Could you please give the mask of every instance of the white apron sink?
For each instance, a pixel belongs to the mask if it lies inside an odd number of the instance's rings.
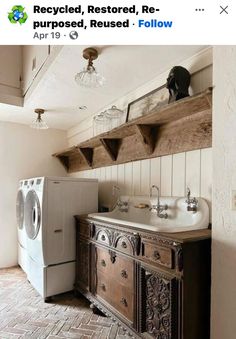
[[[129,207],[128,212],[122,211],[116,206],[114,210],[110,212],[100,213],[94,213],[87,215],[90,217],[102,221],[110,223],[114,223],[152,231],[173,233],[178,232],[195,230],[208,228],[209,224],[209,208],[207,202],[202,198],[197,198],[198,201],[197,212],[187,211],[186,197],[160,197],[160,205],[168,204],[168,209],[162,213],[168,213],[168,219],[158,218],[156,210],[149,210],[149,208],[137,208],[142,204],[146,204],[150,206],[156,204],[156,199],[154,198],[149,199],[146,197],[121,197],[121,201],[128,201]]]

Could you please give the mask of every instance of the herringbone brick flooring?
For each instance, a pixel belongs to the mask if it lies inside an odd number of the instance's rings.
[[[76,298],[71,294],[65,294],[55,297],[51,303],[45,303],[41,297],[30,285],[21,269],[17,267],[18,268],[0,269],[0,339],[23,338],[43,339],[47,338],[51,339],[70,338],[81,338],[86,339],[90,338],[101,339],[117,339],[130,338],[123,330],[106,317],[101,317],[93,314],[89,307],[89,303],[84,299],[80,298]]]

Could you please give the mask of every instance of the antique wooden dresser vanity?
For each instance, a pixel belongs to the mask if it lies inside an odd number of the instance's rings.
[[[90,300],[94,307],[121,324],[127,330],[127,334],[136,338],[181,339],[209,339],[210,307],[211,246],[210,230],[203,230],[175,233],[159,233],[103,222],[84,216],[76,216],[77,242],[77,261],[75,291],[81,293]]]

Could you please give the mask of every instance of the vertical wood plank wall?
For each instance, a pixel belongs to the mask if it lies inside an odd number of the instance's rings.
[[[83,178],[98,178],[99,182],[99,199],[101,205],[109,206],[111,201],[113,201],[112,192],[112,185],[118,185],[121,189],[121,194],[126,195],[149,195],[150,185],[154,184],[161,188],[161,196],[185,196],[186,186],[189,186],[193,195],[205,198],[209,203],[211,202],[212,176],[212,148],[205,149],[171,155],[157,158],[144,160],[113,166],[78,172],[73,174],[73,176]]]
[[[101,168],[74,173],[71,176],[79,177],[98,178],[99,182],[99,197],[100,205],[111,206],[114,201],[114,197],[112,197],[112,187],[114,184],[120,186],[122,194],[133,195],[149,195],[150,186],[154,184],[160,187],[162,196],[184,196],[186,191],[186,187],[189,186],[194,196],[201,196],[206,199],[211,206],[212,172],[212,148],[170,155],[161,157]],[[212,65],[203,65],[201,69],[192,77],[191,84],[191,94],[195,94],[200,92],[212,85]],[[68,142],[70,146],[74,145],[93,136],[92,118],[90,117],[68,133]],[[147,86],[146,93],[152,89]],[[125,98],[122,100],[126,101],[129,99]]]

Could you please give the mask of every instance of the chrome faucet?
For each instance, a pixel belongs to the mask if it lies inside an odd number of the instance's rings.
[[[197,212],[198,202],[198,201],[195,196],[191,198],[191,192],[189,187],[187,187],[187,196],[185,201],[187,205],[187,211]]]
[[[117,206],[119,210],[119,211],[124,212],[128,212],[128,210],[129,206],[128,201],[122,201],[120,198],[120,190],[121,190],[119,186],[113,185],[112,190],[112,194],[113,196],[117,195],[117,199],[112,209],[112,210]]]
[[[157,211],[157,215],[159,218],[163,218],[167,219],[168,218],[168,214],[162,212],[168,209],[168,205],[167,204],[163,205],[160,204],[160,192],[159,187],[155,186],[157,185],[152,185],[150,188],[150,199],[152,196],[153,189],[154,187],[157,191],[157,204],[152,206],[150,209],[150,211],[154,209],[155,210]]]

